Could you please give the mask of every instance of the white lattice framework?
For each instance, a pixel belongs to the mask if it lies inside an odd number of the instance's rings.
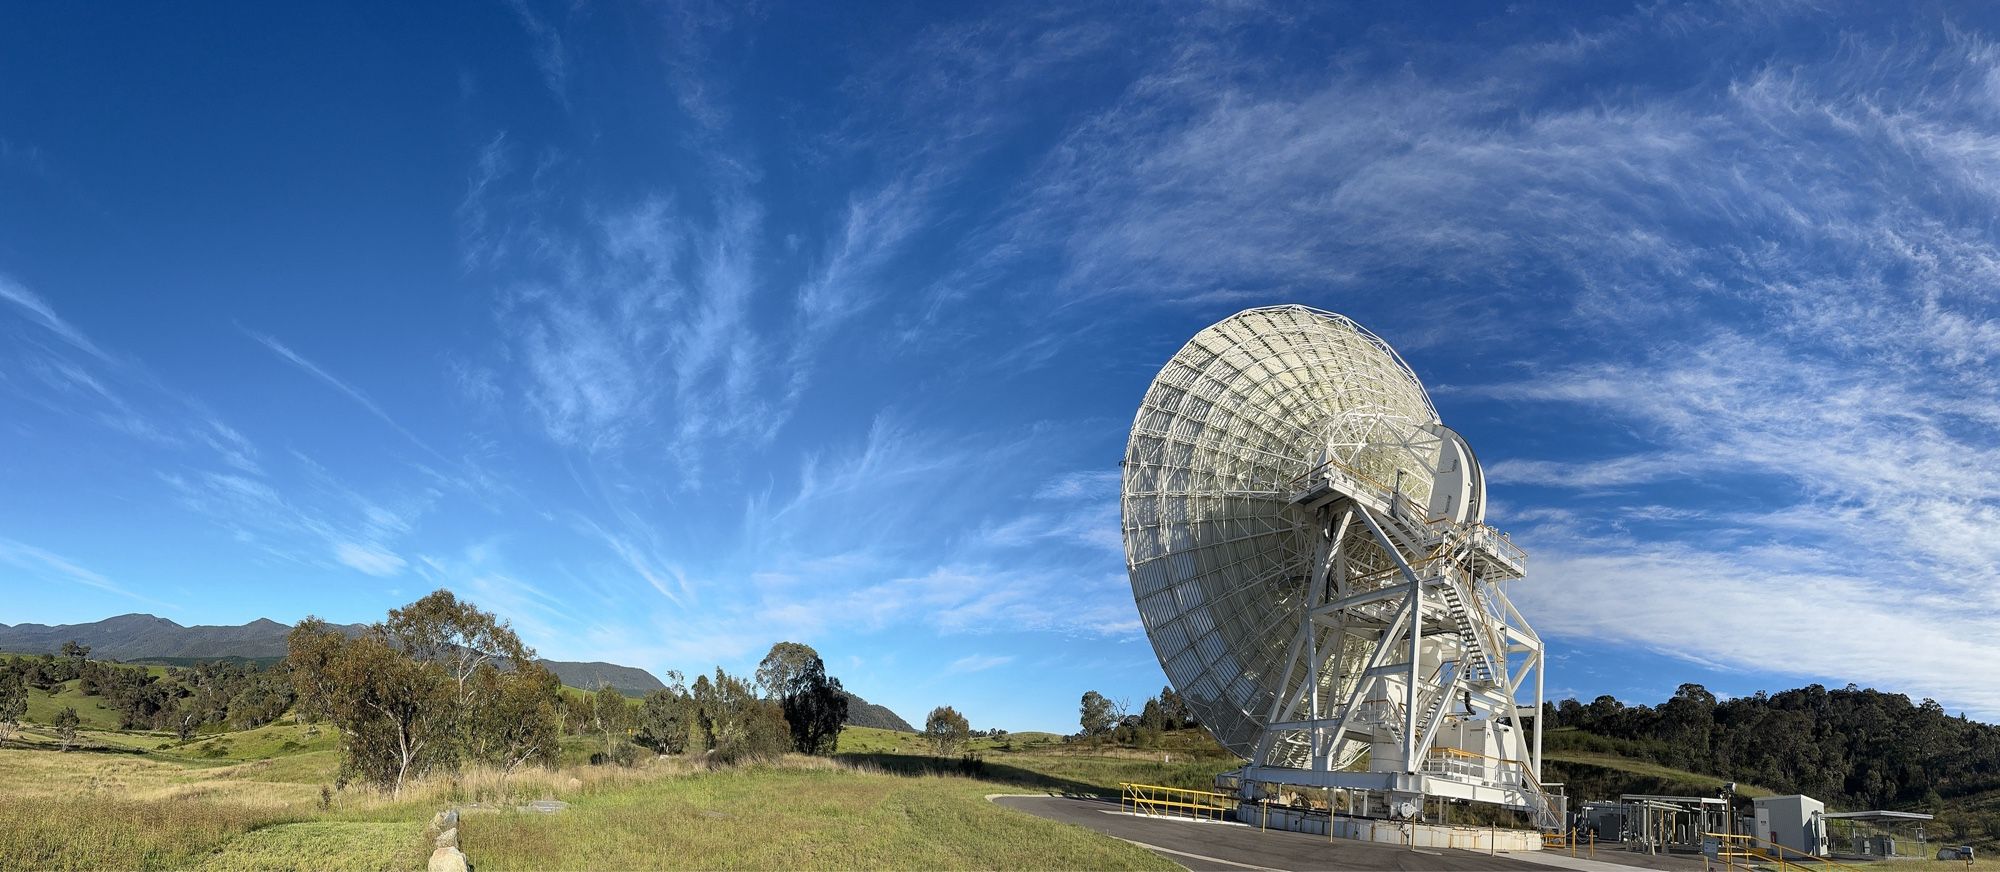
[[[1532,668],[1538,710],[1541,646],[1495,582],[1519,576],[1524,559],[1503,537],[1460,509],[1458,521],[1431,517],[1432,488],[1453,470],[1451,439],[1417,377],[1388,344],[1345,317],[1300,305],[1244,310],[1198,333],[1163,367],[1146,394],[1135,419],[1123,467],[1123,531],[1134,594],[1145,627],[1169,680],[1220,744],[1251,760],[1252,773],[1294,783],[1376,785],[1391,793],[1457,795],[1527,808],[1538,805],[1539,722],[1531,757],[1517,737],[1521,753],[1477,773],[1432,758],[1430,749],[1445,721],[1482,714],[1509,728],[1528,707],[1514,705],[1513,692]],[[1369,749],[1377,779],[1336,777]],[[1486,788],[1461,790],[1442,781],[1478,781]],[[1453,712],[1461,694],[1467,711]]]

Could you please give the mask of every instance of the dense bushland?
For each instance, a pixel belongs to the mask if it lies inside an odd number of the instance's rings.
[[[206,727],[252,729],[282,717],[295,700],[291,686],[282,674],[239,662],[211,662],[189,667],[152,668],[87,659],[90,648],[70,642],[60,654],[0,658],[0,723],[12,724],[25,715],[24,694],[27,687],[51,692],[74,680],[79,693],[100,698],[105,706],[117,716],[119,728],[173,731],[186,740]]]
[[[2000,727],[1951,716],[1937,703],[1853,686],[1832,690],[1816,684],[1799,689],[1720,700],[1699,684],[1683,684],[1672,698],[1656,706],[1628,706],[1607,694],[1586,704],[1570,698],[1547,706],[1549,724],[1590,734],[1560,737],[1560,744],[1581,750],[1607,752],[1783,791],[1805,793],[1845,809],[1916,808],[1934,810],[1946,829],[1962,838],[1978,837],[1985,829],[2000,839],[2000,813],[1977,813],[1951,807],[1963,798],[2000,789]]]

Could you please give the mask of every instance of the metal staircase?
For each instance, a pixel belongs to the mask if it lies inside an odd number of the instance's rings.
[[[1466,676],[1462,664],[1453,667],[1451,677],[1443,683],[1432,696],[1420,714],[1418,724],[1419,748],[1430,748],[1452,700],[1457,693]]]
[[[1438,589],[1449,617],[1455,622],[1464,655],[1458,671],[1469,681],[1490,684],[1496,682],[1497,668],[1491,649],[1480,630],[1479,622],[1460,590],[1460,582],[1447,576],[1445,583]]]

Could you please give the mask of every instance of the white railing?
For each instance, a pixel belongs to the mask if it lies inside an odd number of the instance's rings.
[[[1525,764],[1516,760],[1503,760],[1453,748],[1432,748],[1420,768],[1423,774],[1441,776],[1464,782],[1475,782],[1493,787],[1519,789],[1529,796],[1529,809],[1541,827],[1559,826],[1564,812],[1556,808],[1555,798],[1550,795],[1528,774]]]
[[[1353,719],[1355,724],[1371,728],[1384,728],[1400,741],[1405,721],[1404,709],[1400,704],[1391,699],[1364,700],[1357,706]]]
[[[1526,555],[1524,551],[1514,544],[1503,534],[1491,526],[1481,524],[1473,531],[1473,541],[1476,546],[1491,555],[1499,562],[1519,572],[1525,572]]]

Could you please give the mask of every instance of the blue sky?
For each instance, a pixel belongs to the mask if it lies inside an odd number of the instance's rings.
[[[1657,701],[1688,679],[1728,694],[1853,680],[2000,719],[2000,226],[2000,48],[1991,14],[1974,6],[1849,4],[1425,5],[1419,18],[1344,6],[1172,3],[1113,15],[1096,9],[444,3],[293,10],[253,4],[101,8],[29,3],[0,14],[0,622],[79,622],[139,610],[194,624],[321,616],[360,622],[443,585],[503,614],[547,657],[747,671],[774,640],[810,642],[852,689],[911,718],[952,703],[982,727],[1074,729],[1076,698],[1092,687],[1137,702],[1165,682],[1138,626],[1118,544],[1116,467],[1137,401],[1155,369],[1195,330],[1249,305],[1302,302],[1351,315],[1398,347],[1487,464],[1496,521],[1530,551],[1532,575],[1513,595],[1555,649],[1550,691]]]

